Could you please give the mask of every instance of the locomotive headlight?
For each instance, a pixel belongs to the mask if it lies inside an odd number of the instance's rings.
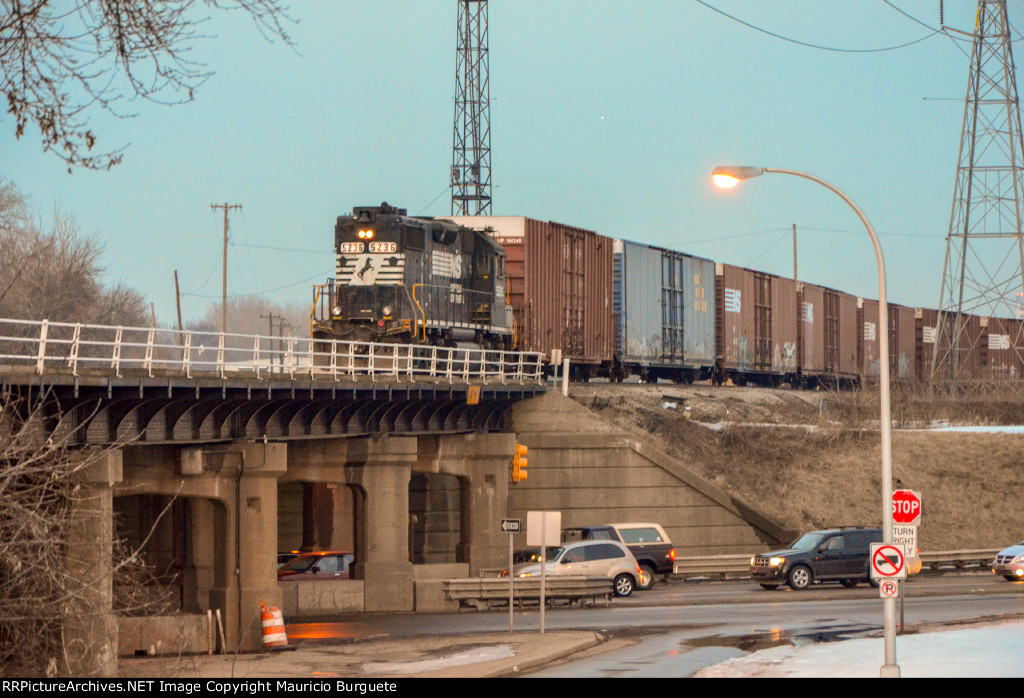
[[[336,316],[340,316],[343,309],[339,306],[334,306],[332,310],[333,314]]]
[[[372,229],[362,229],[358,231],[358,238],[363,239],[369,240],[373,237],[374,233]]]
[[[390,316],[392,313],[392,307],[390,306],[384,306],[382,310],[383,314],[386,316]]]

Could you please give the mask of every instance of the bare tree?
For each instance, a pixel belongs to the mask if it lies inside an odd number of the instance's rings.
[[[227,306],[228,328],[230,333],[251,335],[293,337],[309,337],[309,307],[298,303],[281,305],[260,296],[241,296],[236,298],[229,298]],[[191,324],[189,329],[206,332],[220,332],[220,302],[209,306],[201,319]],[[273,322],[269,317],[272,313],[274,317]]]
[[[82,234],[74,217],[56,210],[49,222],[29,216],[26,197],[8,182],[0,184],[0,317],[67,322],[139,326],[148,325],[146,302],[140,293],[121,284],[106,287],[103,282],[104,268],[99,264],[103,249],[99,239]]]
[[[130,550],[120,541],[91,540],[83,531],[97,512],[82,483],[84,473],[107,454],[102,449],[84,450],[73,448],[74,430],[48,434],[43,402],[32,404],[7,392],[0,397],[0,607],[0,676],[50,676],[102,671],[103,663],[92,660],[92,654],[109,654],[116,649],[116,635],[109,623],[112,613],[161,613],[169,607],[168,600],[152,593],[154,573],[143,564],[138,550]]]
[[[30,122],[39,127],[44,151],[56,153],[70,168],[107,169],[123,160],[123,148],[95,155],[91,152],[98,138],[88,126],[88,113],[97,109],[123,118],[118,106],[124,98],[139,97],[156,103],[171,104],[192,101],[196,89],[213,73],[203,65],[188,58],[195,41],[204,37],[196,31],[209,17],[203,10],[241,11],[249,15],[265,38],[292,42],[284,28],[291,20],[278,0],[26,0],[4,0],[5,11],[0,18],[0,87],[8,101],[8,112],[14,117],[16,137],[21,138]]]

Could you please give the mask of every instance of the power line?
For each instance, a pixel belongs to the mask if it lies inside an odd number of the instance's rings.
[[[295,287],[330,274],[335,270],[328,269],[305,279],[287,285],[269,289],[264,289],[256,292],[244,294],[235,294],[227,297],[232,299],[237,298],[251,297],[263,295]],[[209,294],[181,293],[182,296],[201,298],[218,298],[219,296]]]
[[[932,30],[930,34],[909,42],[894,46],[866,49],[850,49],[826,46],[802,41],[781,35],[763,28],[759,27],[727,13],[711,5],[703,0],[695,0],[700,4],[711,10],[747,27],[754,30],[784,41],[810,48],[845,53],[867,53],[882,52],[900,49],[922,42],[942,32],[938,30]]]

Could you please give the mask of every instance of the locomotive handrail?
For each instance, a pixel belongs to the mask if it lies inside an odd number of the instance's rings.
[[[416,297],[416,287],[425,285],[421,283],[414,283],[412,288],[411,297],[412,302],[420,312],[419,322],[422,329],[422,341],[426,342],[426,314]],[[408,289],[403,284],[403,288],[409,293]]]
[[[210,372],[225,380],[241,373],[254,373],[259,380],[288,377],[291,381],[301,376],[335,381],[361,378],[375,381],[383,377],[413,381],[444,381],[450,383],[526,381],[543,381],[543,358],[540,353],[468,348],[457,348],[254,335],[183,330],[36,321],[0,318],[0,364],[30,366],[38,376],[48,372],[66,372],[78,377],[87,369],[99,369],[120,377],[125,370],[141,370],[151,377],[158,371],[180,372],[191,379],[196,371]]]

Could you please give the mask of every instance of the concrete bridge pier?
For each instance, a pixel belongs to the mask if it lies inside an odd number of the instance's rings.
[[[276,577],[277,539],[277,478],[287,469],[287,445],[282,443],[246,443],[240,445],[240,465],[234,485],[236,496],[226,498],[227,520],[222,528],[227,534],[222,542],[225,556],[233,570],[209,591],[210,607],[220,608],[223,615],[227,647],[254,650],[262,647],[261,603],[280,608],[283,604],[283,597]]]
[[[344,469],[345,481],[365,493],[365,516],[357,515],[356,550],[360,552],[354,566],[354,576],[364,580],[364,611],[413,611],[413,577],[408,545],[409,477],[417,458],[417,439],[413,437],[390,437],[382,439],[357,439],[349,441]]]
[[[107,451],[98,454],[94,451],[85,451],[83,457],[91,462],[74,476],[79,487],[72,511],[73,524],[68,531],[67,573],[75,585],[65,628],[67,665],[61,672],[73,676],[114,676],[117,665],[117,622],[113,612],[113,583],[111,574],[113,535],[113,486],[122,480],[122,460],[120,451]]]
[[[176,570],[182,591],[181,610],[195,612],[220,609],[227,649],[255,650],[262,646],[260,603],[281,607],[283,600],[276,576],[277,530],[277,480],[287,468],[287,445],[282,443],[240,443],[188,448],[123,448],[123,481],[115,488],[115,496],[137,499],[129,516],[138,527],[133,545],[151,537],[150,544],[141,550],[146,559],[162,571]],[[185,521],[177,521],[171,510],[156,524],[160,511],[145,511],[151,502],[146,496],[175,497],[182,505]],[[161,526],[169,531],[167,537],[185,536],[184,550],[160,547]]]

